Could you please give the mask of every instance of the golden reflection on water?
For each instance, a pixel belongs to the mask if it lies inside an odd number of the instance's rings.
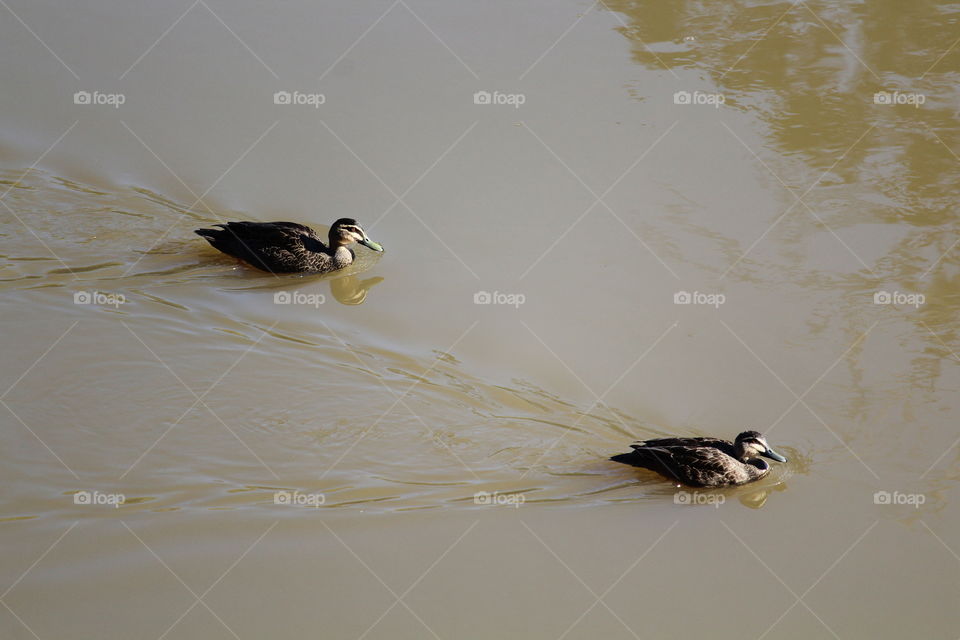
[[[333,279],[330,284],[332,293],[337,301],[346,305],[358,305],[364,302],[370,289],[384,280],[384,278],[379,276],[368,278],[362,280],[354,275],[348,275],[342,277]]]
[[[679,89],[721,92],[726,98],[725,108],[751,114],[763,132],[762,146],[750,149],[788,196],[784,209],[769,212],[774,237],[783,228],[791,244],[801,245],[826,232],[835,238],[834,250],[856,260],[860,267],[844,272],[822,269],[785,250],[785,264],[756,263],[749,257],[730,273],[732,278],[755,282],[756,269],[791,271],[790,279],[801,278],[807,286],[824,290],[839,288],[849,292],[845,306],[824,311],[834,317],[856,317],[874,291],[900,291],[923,295],[925,303],[897,317],[913,325],[911,337],[926,345],[913,359],[908,383],[920,392],[936,388],[945,363],[956,358],[958,340],[956,319],[960,313],[960,250],[957,246],[956,179],[960,165],[960,131],[955,87],[960,75],[960,58],[956,49],[955,11],[941,3],[773,3],[625,2],[615,0],[605,4],[628,22],[621,31],[631,42],[634,60],[652,70],[670,69]],[[856,344],[847,365],[855,385],[843,415],[854,421],[866,421],[872,400],[863,383],[864,331],[881,316],[846,327],[847,344]],[[877,104],[876,93],[920,94],[921,104]],[[727,256],[739,261],[749,249],[749,237]],[[870,243],[887,247],[871,259]],[[793,196],[804,201],[791,207]],[[811,336],[821,332],[811,325]]]
[[[630,26],[623,33],[633,41],[636,62],[652,69],[668,68],[680,73],[677,84],[717,90],[727,96],[731,108],[750,112],[766,124],[763,148],[754,150],[777,171],[801,169],[809,182],[826,172],[825,184],[866,184],[883,205],[863,212],[848,210],[825,221],[837,231],[867,220],[912,228],[880,264],[869,265],[877,278],[894,277],[914,285],[930,264],[923,256],[942,257],[956,238],[941,231],[953,230],[955,198],[952,188],[958,168],[958,109],[953,94],[960,58],[951,54],[956,38],[939,17],[940,3],[925,2],[891,5],[887,3],[716,4],[687,2],[666,3],[641,1],[605,3],[626,18]],[[882,90],[920,93],[926,97],[921,107],[875,104],[874,94]],[[658,43],[674,42],[679,50],[663,52]],[[691,68],[705,75],[704,81],[685,74]],[[785,181],[794,187],[792,174]]]
[[[378,284],[384,281],[385,277],[379,276],[360,279],[359,274],[371,267],[368,265],[353,265],[347,269],[348,273],[344,275],[339,273],[323,276],[301,275],[293,276],[285,275],[274,278],[264,278],[265,283],[241,287],[237,291],[269,291],[280,304],[301,304],[318,309],[326,300],[326,296],[319,292],[323,287],[321,283],[327,283],[334,299],[341,304],[353,306],[362,304],[366,299],[369,291]],[[304,294],[312,297],[297,298],[297,294]],[[249,267],[243,266],[240,268],[253,270]]]

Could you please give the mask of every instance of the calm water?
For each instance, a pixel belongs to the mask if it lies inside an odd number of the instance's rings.
[[[3,638],[694,638],[956,638],[960,633],[960,542],[958,445],[960,250],[955,191],[960,160],[960,5],[930,2],[761,2],[311,3],[70,3],[10,0],[0,11],[0,271],[2,334],[0,627]],[[272,276],[246,268],[210,249],[191,229],[225,219],[297,220],[323,229],[339,216],[355,216],[386,249],[331,277]],[[635,439],[674,434],[733,436],[745,427],[761,430],[791,461],[750,487],[692,494],[650,474],[605,461]]]

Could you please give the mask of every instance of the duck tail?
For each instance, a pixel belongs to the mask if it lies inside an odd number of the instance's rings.
[[[214,243],[221,239],[221,234],[223,234],[223,230],[219,229],[200,228],[194,230],[194,233],[202,237],[215,246]]]
[[[612,461],[633,466],[636,466],[637,461],[635,456],[635,452],[625,453],[616,455],[609,458]]]

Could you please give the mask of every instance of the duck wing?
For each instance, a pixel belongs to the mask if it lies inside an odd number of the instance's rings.
[[[672,480],[694,487],[711,487],[742,483],[752,479],[744,465],[714,446],[691,446],[687,445],[671,446],[643,446],[633,445],[633,451],[612,457],[611,460],[654,471]],[[659,439],[667,441],[688,439]],[[721,439],[715,442],[725,443]]]
[[[649,447],[674,447],[701,448],[711,448],[718,449],[729,455],[733,455],[734,448],[732,443],[722,439],[706,437],[674,438],[662,438],[639,441],[630,446],[634,449]]]
[[[709,447],[688,448],[684,447],[669,447],[671,467],[672,473],[668,475],[677,479],[687,485],[697,487],[712,487],[744,483],[753,479],[743,464],[717,448]]]
[[[315,230],[308,226],[294,222],[282,221],[276,221],[274,222],[238,222],[226,223],[228,228],[235,226],[250,230],[254,233],[260,233],[269,234],[275,232],[290,237],[297,237],[304,236],[322,242],[322,238]]]
[[[245,261],[258,268],[273,272],[286,272],[303,271],[308,264],[326,253],[327,249],[317,233],[309,227],[294,222],[258,222],[240,221],[214,225],[220,229],[199,229],[194,232],[206,239],[212,246],[225,253]]]

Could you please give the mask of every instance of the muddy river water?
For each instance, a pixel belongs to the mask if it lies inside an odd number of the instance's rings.
[[[0,510],[0,635],[4,638],[765,638],[945,638],[960,636],[960,433],[960,230],[955,206],[960,147],[960,5],[940,2],[504,2],[261,2],[213,0],[151,3],[0,0],[0,475],[4,488]],[[385,253],[357,249],[357,263],[326,277],[263,274],[213,250],[191,230],[223,220],[293,220],[323,229],[344,215],[358,219]],[[635,440],[672,434],[732,437],[750,427],[790,459],[756,484],[705,493],[679,489],[661,477],[606,461]]]

